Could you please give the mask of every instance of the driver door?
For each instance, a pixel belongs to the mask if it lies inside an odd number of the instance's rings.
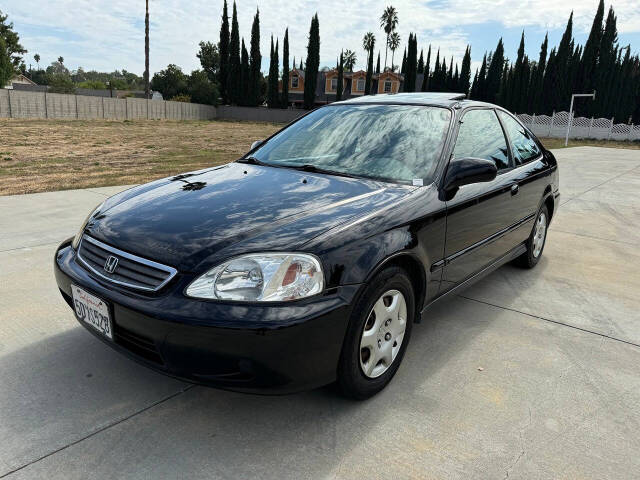
[[[511,190],[514,183],[510,173],[514,168],[504,132],[494,109],[470,109],[462,117],[452,158],[475,157],[495,161],[499,173],[493,181],[471,184],[460,187],[451,200],[447,201],[447,219],[445,253],[445,262],[440,292],[444,293],[478,272],[511,249],[510,242],[505,239],[505,230],[518,219],[517,208],[512,198],[518,189]]]

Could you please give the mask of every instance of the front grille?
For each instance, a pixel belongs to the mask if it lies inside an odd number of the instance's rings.
[[[79,248],[78,257],[81,262],[88,270],[104,279],[124,287],[146,291],[157,291],[169,282],[177,273],[176,269],[128,253],[105,244],[87,235],[83,235]]]
[[[149,361],[162,365],[163,361],[162,358],[157,350],[153,340],[141,335],[135,333],[117,324],[114,329],[114,338],[116,342],[133,353]]]

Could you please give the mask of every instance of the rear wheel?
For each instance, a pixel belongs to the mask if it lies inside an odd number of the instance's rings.
[[[515,264],[523,268],[533,268],[538,262],[542,254],[546,240],[549,218],[549,214],[546,205],[543,205],[538,212],[532,231],[526,245],[528,250],[515,260]]]
[[[366,399],[383,389],[390,381],[399,367],[408,343],[414,318],[414,294],[411,283],[405,271],[398,267],[389,267],[376,276],[354,307],[344,344],[338,369],[338,384],[345,395],[357,399]]]

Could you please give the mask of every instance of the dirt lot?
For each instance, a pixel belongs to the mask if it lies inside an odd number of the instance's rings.
[[[274,124],[223,121],[205,122],[139,121],[82,121],[16,120],[0,119],[0,195],[8,195],[81,188],[141,183],[166,176],[231,161],[246,151],[254,140],[264,138],[275,132],[281,126]],[[570,146],[594,145],[613,147],[640,148],[640,142],[571,141]],[[548,148],[560,148],[564,143],[562,139],[542,139]]]
[[[6,195],[91,187],[140,183],[165,176],[231,161],[247,150],[252,142],[270,135],[281,127],[275,124],[219,121],[212,122],[130,121],[81,121],[13,120],[1,119],[0,127],[0,195]]]

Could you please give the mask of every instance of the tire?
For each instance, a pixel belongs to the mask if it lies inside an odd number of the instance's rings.
[[[514,263],[520,267],[530,269],[536,266],[542,255],[546,240],[549,222],[549,215],[547,207],[543,204],[538,213],[530,235],[526,243],[527,250],[522,255],[515,259]]]
[[[359,400],[367,399],[382,390],[391,380],[400,366],[409,341],[415,314],[415,295],[407,273],[401,267],[388,267],[374,277],[360,296],[354,307],[345,338],[338,367],[337,382],[340,389],[345,396]]]

